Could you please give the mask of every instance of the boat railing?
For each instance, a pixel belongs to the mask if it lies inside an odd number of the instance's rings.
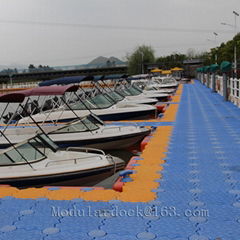
[[[101,133],[103,133],[109,130],[115,129],[119,129],[119,131],[122,131],[122,128],[123,126],[111,126],[107,128],[103,128],[101,131]],[[130,126],[124,126],[124,131],[125,129],[126,131],[126,127],[129,127],[130,130],[132,127],[133,126],[137,126],[137,124],[134,124]]]
[[[91,148],[81,147],[69,147],[65,150],[68,151],[73,151],[89,153],[94,153],[101,154],[105,156],[106,155],[104,151],[100,149]]]
[[[92,156],[85,156],[81,157],[70,159],[54,160],[47,163],[46,163],[45,167],[48,167],[52,165],[59,165],[59,163],[69,162],[69,163],[73,162],[73,164],[77,164],[78,162],[78,160],[85,159],[91,159],[94,157]],[[103,158],[103,156],[101,155],[95,155],[97,156],[93,156],[100,159],[101,161]]]

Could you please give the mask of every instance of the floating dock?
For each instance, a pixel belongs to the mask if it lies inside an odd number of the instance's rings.
[[[31,188],[21,190],[7,186],[0,186],[0,240],[22,239],[27,240],[39,239],[46,240],[98,240],[148,240],[152,239],[161,240],[238,240],[240,235],[240,109],[228,102],[224,102],[222,97],[196,81],[194,84],[180,85],[174,97],[160,120],[144,121],[139,121],[135,124],[156,127],[155,131],[145,146],[141,156],[135,157],[129,166],[127,174],[121,178],[121,191],[98,188],[57,187]],[[115,124],[126,124],[126,122],[119,122]]]

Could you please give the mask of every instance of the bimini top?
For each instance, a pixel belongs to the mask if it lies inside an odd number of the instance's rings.
[[[118,79],[127,78],[128,75],[122,74],[114,74],[110,75],[95,75],[94,77],[94,81],[107,80],[111,80]]]
[[[79,86],[75,85],[67,85],[65,86],[50,86],[38,87],[26,90],[19,91],[19,92],[24,94],[26,97],[29,96],[40,96],[59,95],[63,95],[67,92],[75,92],[78,90]]]
[[[32,96],[48,96],[63,95],[67,92],[75,92],[77,91],[79,87],[75,85],[69,85],[65,86],[56,86],[42,87],[38,87],[26,90],[22,90],[15,92],[4,94],[0,95],[0,102],[19,103],[23,102],[25,98],[25,97]]]
[[[2,94],[0,96],[0,102],[9,103],[19,103],[23,102],[25,98],[25,94],[16,92],[12,93]]]
[[[90,76],[92,75],[86,76],[76,76],[66,77],[55,79],[44,81],[40,83],[39,82],[39,86],[43,86],[60,85],[65,85],[72,84],[76,83],[77,84],[83,81],[91,81],[108,80],[125,78],[128,76],[124,74],[114,74],[112,75],[104,75]]]
[[[109,80],[113,79],[117,79],[126,78],[129,76],[125,74],[114,74],[110,75],[104,75],[104,78],[102,79],[106,80],[110,79]]]
[[[43,86],[60,85],[66,85],[71,84],[78,83],[82,81],[90,81],[94,80],[94,77],[92,76],[71,76],[69,77],[64,77],[50,80],[44,81],[40,83],[39,82],[39,86]]]

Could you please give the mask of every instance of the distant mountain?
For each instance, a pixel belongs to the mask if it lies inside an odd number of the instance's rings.
[[[90,62],[87,64],[91,65],[104,64],[106,64],[106,63],[108,60],[108,58],[101,56],[98,57],[94,59]]]
[[[101,67],[114,66],[125,65],[126,63],[117,58],[112,56],[112,57],[107,58],[107,57],[100,56],[96,58],[87,64],[88,65],[92,66]]]

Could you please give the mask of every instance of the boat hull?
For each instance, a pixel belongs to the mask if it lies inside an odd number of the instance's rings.
[[[127,148],[132,146],[138,143],[146,136],[150,134],[151,130],[146,128],[140,128],[133,132],[129,132],[132,130],[130,128],[128,133],[126,129],[118,134],[98,134],[88,135],[84,137],[80,134],[78,135],[74,133],[71,136],[71,133],[57,134],[51,133],[50,132],[48,136],[61,148],[76,147],[87,147],[99,149],[104,150],[115,150]],[[9,140],[10,138],[12,143],[16,144],[29,138],[29,135],[13,136],[9,135]],[[7,141],[2,142],[0,137],[0,149],[4,149],[11,146]],[[110,126],[103,129],[104,130],[112,129]],[[126,128],[125,126],[121,128]]]
[[[54,186],[92,186],[100,182],[110,176],[114,174],[115,172],[123,169],[125,165],[122,161],[116,165],[116,170],[114,165],[88,170],[84,171],[84,170],[72,172],[58,174],[54,174],[45,176],[39,176],[19,178],[15,179],[16,178],[10,179],[11,178],[5,179],[0,179],[0,184],[10,185],[19,188],[33,187]]]
[[[152,110],[139,111],[129,112],[125,112],[110,114],[112,113],[101,115],[99,114],[98,116],[101,120],[106,121],[111,121],[128,120],[143,120],[151,118],[155,118],[156,110],[155,108],[154,110],[150,109]]]
[[[142,132],[127,135],[119,136],[114,136],[105,138],[95,139],[91,139],[91,142],[87,139],[79,141],[80,140],[65,142],[67,141],[55,141],[55,142],[58,146],[62,148],[73,147],[87,147],[105,150],[110,150],[125,149],[134,145],[140,142],[145,136],[149,135],[151,131],[147,130]]]

